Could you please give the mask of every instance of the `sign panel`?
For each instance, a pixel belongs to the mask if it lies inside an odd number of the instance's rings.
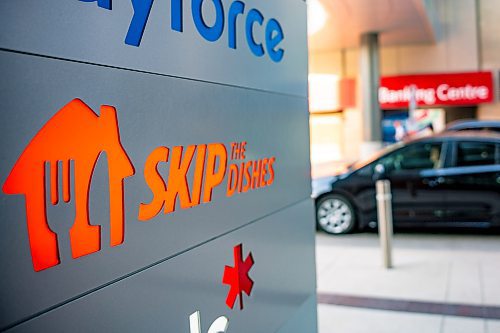
[[[379,100],[381,109],[407,109],[413,95],[418,107],[445,106],[465,106],[493,102],[494,96],[492,72],[471,72],[465,73],[428,74],[382,77],[379,92]]]
[[[263,216],[310,197],[309,162],[301,156],[308,153],[307,120],[307,103],[300,98],[115,69],[103,70],[96,66],[0,51],[0,65],[4,78],[0,84],[3,95],[0,106],[5,112],[0,115],[1,124],[10,124],[0,132],[2,147],[2,197],[0,215],[4,223],[0,225],[1,234],[10,239],[3,242],[2,261],[9,269],[4,275],[1,291],[1,324],[7,324],[86,292],[115,279],[244,225]],[[296,133],[292,137],[276,133]]]
[[[105,0],[66,0],[1,0],[0,5],[2,19],[0,33],[1,48],[103,65],[137,70],[160,74],[278,92],[307,97],[307,34],[304,28],[306,24],[306,3],[301,0],[260,1],[256,0],[192,0]]]
[[[152,265],[140,273],[124,279],[49,311],[43,315],[14,327],[11,332],[28,332],[77,331],[92,332],[101,331],[132,332],[179,332],[183,333],[232,332],[275,332],[300,333],[316,331],[315,313],[316,297],[309,292],[315,287],[315,279],[309,272],[314,270],[314,250],[309,243],[314,234],[314,226],[303,222],[307,220],[313,207],[311,202],[305,201],[257,221],[244,228],[192,249],[169,260]],[[250,292],[236,290],[234,307],[226,304],[233,301],[233,287],[225,282],[229,273],[236,267],[238,258],[244,260],[252,257],[253,263],[249,270],[240,273],[252,283]],[[241,257],[234,255],[234,248],[241,248]],[[282,328],[292,321],[297,322],[292,327]],[[298,310],[304,306],[308,307],[304,314]],[[287,237],[275,237],[282,234],[285,229]],[[292,240],[295,246],[289,246]]]
[[[315,332],[314,214],[310,196],[310,176],[307,95],[306,3],[302,1],[148,0],[115,1],[111,0],[8,0],[0,2],[0,69],[3,79],[0,83],[0,135],[1,149],[0,178],[0,234],[2,275],[0,281],[0,331],[81,330],[97,331],[234,332]]]

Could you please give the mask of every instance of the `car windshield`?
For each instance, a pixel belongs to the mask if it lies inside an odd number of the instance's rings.
[[[406,142],[402,141],[404,142],[399,142],[385,147],[367,158],[362,160],[359,160],[349,165],[348,168],[349,171],[353,171],[362,168],[385,155],[405,146]]]

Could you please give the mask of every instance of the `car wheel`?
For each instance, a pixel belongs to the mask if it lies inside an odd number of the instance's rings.
[[[323,197],[317,202],[316,209],[316,213],[317,223],[320,229],[331,234],[343,234],[351,232],[354,228],[356,224],[354,208],[346,198],[340,195],[334,194],[330,194]]]

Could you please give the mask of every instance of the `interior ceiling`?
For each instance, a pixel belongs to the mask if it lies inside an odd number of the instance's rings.
[[[309,47],[311,51],[328,51],[359,46],[360,34],[368,32],[380,32],[380,44],[385,45],[407,44],[431,42],[435,41],[435,34],[430,16],[435,13],[428,13],[428,7],[425,6],[427,0],[316,0],[321,3],[327,15],[326,23],[321,30],[309,36]],[[315,0],[308,0],[310,2]]]

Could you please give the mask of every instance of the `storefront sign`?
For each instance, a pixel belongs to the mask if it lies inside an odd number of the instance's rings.
[[[381,109],[389,109],[408,108],[413,93],[418,106],[428,107],[431,106],[444,106],[448,105],[463,106],[492,102],[493,100],[493,80],[491,72],[473,72],[469,73],[435,74],[383,77],[381,80],[381,85],[379,89],[379,100]]]
[[[78,258],[99,251],[101,242],[100,227],[91,224],[89,218],[89,191],[93,172],[99,156],[102,152],[108,153],[110,200],[110,244],[114,247],[124,242],[124,200],[123,179],[135,175],[135,169],[120,141],[116,110],[113,106],[102,105],[99,117],[81,99],[74,99],[61,109],[35,136],[18,159],[3,186],[3,192],[7,194],[21,194],[25,195],[27,224],[34,270],[39,271],[60,264],[56,234],[50,230],[46,215],[46,188],[50,191],[51,204],[56,205],[61,201],[67,203],[72,199],[76,202],[75,220],[70,232],[72,256]],[[144,178],[154,196],[151,203],[140,203],[138,217],[140,221],[150,220],[163,210],[164,214],[173,213],[178,198],[182,209],[191,208],[200,204],[212,202],[212,190],[221,184],[228,172],[227,196],[269,186],[274,182],[274,167],[275,157],[265,158],[244,162],[247,142],[231,142],[229,160],[226,145],[219,143],[190,145],[185,149],[179,145],[170,149],[163,146],[155,148],[145,161]],[[158,170],[158,164],[170,162],[168,181],[164,180]],[[194,178],[191,186],[188,181],[188,173],[196,151]],[[70,196],[71,173],[74,173],[75,199]],[[46,163],[50,170],[50,187],[45,182],[45,171]],[[60,175],[62,179],[62,194],[57,191]],[[87,133],[96,133],[92,138]]]

